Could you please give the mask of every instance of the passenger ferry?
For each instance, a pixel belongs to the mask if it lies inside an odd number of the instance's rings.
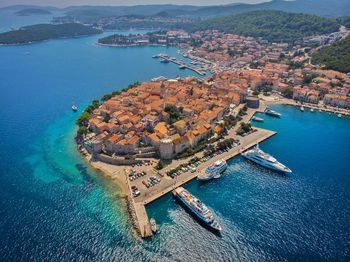
[[[221,177],[221,175],[227,168],[227,164],[225,160],[218,160],[212,165],[207,168],[204,174],[199,174],[197,178],[199,180],[205,181],[209,180],[213,178],[217,178]]]
[[[188,191],[182,187],[179,187],[172,191],[172,193],[174,197],[186,210],[188,212],[198,221],[203,225],[210,229],[216,231],[214,232],[219,232],[223,229],[222,228],[218,221],[216,220],[211,211],[205,204],[193,195]]]
[[[270,115],[271,116],[280,118],[281,116],[281,114],[276,111],[270,109],[266,109],[265,112],[266,115]]]
[[[260,149],[258,143],[257,146],[254,148],[242,153],[242,156],[262,166],[270,169],[276,171],[286,173],[292,173],[292,171],[287,167],[281,163],[276,160],[275,158],[268,154],[264,152]]]

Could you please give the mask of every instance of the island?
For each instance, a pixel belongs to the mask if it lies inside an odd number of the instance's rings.
[[[38,8],[26,8],[28,9],[23,9],[19,11],[15,12],[15,15],[19,16],[23,16],[40,15],[47,15],[51,14],[51,12],[47,10]]]
[[[266,117],[282,117],[279,113],[267,108],[271,104],[279,103],[298,107],[302,111],[326,111],[335,114],[339,117],[350,114],[350,75],[338,71],[324,70],[322,66],[311,64],[312,57],[323,50],[327,50],[326,46],[334,47],[346,45],[349,34],[348,29],[331,20],[326,20],[315,17],[271,11],[268,15],[275,15],[280,18],[269,23],[269,17],[261,12],[252,12],[252,23],[247,23],[251,29],[242,30],[242,25],[231,26],[237,17],[228,17],[222,20],[214,18],[212,23],[199,22],[197,30],[176,29],[153,32],[146,34],[112,35],[98,40],[99,45],[117,46],[174,45],[180,48],[179,55],[185,57],[172,57],[164,53],[155,54],[149,57],[156,62],[176,64],[179,69],[196,71],[201,77],[210,72],[209,77],[199,79],[194,77],[170,79],[161,76],[155,77],[149,82],[135,83],[124,89],[107,94],[100,100],[94,100],[90,106],[86,108],[77,120],[77,136],[78,148],[93,167],[98,169],[117,183],[126,197],[133,224],[143,238],[153,235],[144,205],[146,205],[195,178],[202,180],[209,167],[222,163],[276,134],[274,131],[253,127],[252,122],[265,120],[254,116],[257,112],[264,113]],[[313,21],[314,29],[306,27],[296,35],[294,22],[283,23],[294,19],[302,21]],[[276,35],[270,35],[270,29],[262,30],[263,24],[274,24]],[[282,30],[283,24],[289,24],[289,30]]]
[[[38,42],[47,40],[56,39],[76,37],[84,36],[102,33],[102,31],[98,29],[80,24],[76,23],[68,23],[64,24],[40,24],[22,27],[16,30],[0,33],[0,45],[5,45],[26,44]]]

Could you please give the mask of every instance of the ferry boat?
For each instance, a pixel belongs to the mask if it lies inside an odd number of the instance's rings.
[[[260,117],[253,116],[252,119],[253,121],[260,122],[264,122],[264,119],[262,118],[258,118]]]
[[[156,233],[157,229],[157,227],[156,222],[154,218],[151,218],[150,220],[150,224],[152,232],[155,233]]]
[[[264,152],[260,149],[258,143],[257,146],[254,148],[242,153],[242,156],[262,166],[270,169],[276,171],[284,173],[292,173],[292,171],[287,167],[281,163],[276,160],[275,158],[268,154]]]
[[[265,112],[266,115],[270,115],[271,116],[280,118],[281,116],[281,114],[276,111],[270,109],[266,109]]]
[[[216,220],[211,211],[205,204],[193,195],[188,191],[182,187],[179,187],[172,191],[173,196],[176,200],[198,221],[209,229],[214,230],[215,232],[219,232],[223,229],[222,228],[218,221]]]
[[[205,170],[204,174],[199,174],[197,178],[198,180],[205,181],[209,180],[213,178],[217,178],[221,177],[221,175],[227,168],[227,164],[225,160],[219,160],[214,163],[214,164],[210,166]]]
[[[76,105],[72,105],[71,109],[72,109],[73,112],[76,112],[78,109]]]

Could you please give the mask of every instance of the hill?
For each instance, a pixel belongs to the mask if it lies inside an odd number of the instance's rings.
[[[324,65],[326,68],[343,72],[350,72],[350,35],[344,39],[340,41],[334,43],[329,46],[325,46],[312,55],[312,63]]]
[[[292,1],[276,0],[271,0],[273,1],[257,4],[234,4],[228,5],[214,6],[202,7],[197,10],[193,11],[191,14],[195,16],[203,17],[231,15],[247,12],[261,10],[276,10],[295,13],[305,13],[328,17],[346,16],[350,14],[350,1],[346,0],[296,0]]]
[[[73,37],[96,34],[101,33],[101,31],[94,28],[74,23],[68,23],[66,24],[60,24],[56,25],[52,24],[41,24],[23,27],[18,30],[11,31],[3,33],[0,33],[0,45],[23,44],[37,42],[51,39],[55,39]]]
[[[314,35],[324,34],[334,32],[339,30],[339,23],[333,19],[329,19],[313,15],[303,14],[288,13],[280,11],[273,11],[263,10],[261,11],[256,11],[230,16],[219,17],[206,20],[195,23],[188,28],[191,31],[211,29],[216,29],[225,32],[238,34],[246,36],[261,37],[270,41],[281,41],[292,42],[300,40],[304,37]]]
[[[19,11],[15,12],[16,15],[21,16],[40,15],[46,15],[51,14],[51,12],[47,10],[38,8],[26,8],[28,9],[23,9]]]

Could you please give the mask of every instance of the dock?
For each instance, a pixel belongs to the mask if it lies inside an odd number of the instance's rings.
[[[243,151],[275,135],[276,132],[255,127],[256,131],[240,139],[241,144],[233,148],[228,151],[214,157],[199,165],[196,172],[192,173],[190,171],[183,173],[177,178],[173,179],[165,175],[157,186],[150,188],[145,188],[141,185],[138,186],[141,192],[141,196],[131,199],[131,203],[133,211],[132,213],[133,223],[138,230],[142,238],[149,237],[153,235],[146,210],[146,205],[169,193],[176,188],[183,185],[196,178],[200,172],[204,170],[209,166],[213,164],[218,160],[222,159],[226,161],[238,155]],[[172,164],[167,167],[162,173],[166,174],[166,171],[180,164],[182,160],[174,160]]]
[[[159,54],[158,57],[164,60],[171,62],[180,66],[184,69],[188,69],[193,71],[202,76],[203,76],[207,73],[204,72],[199,68],[188,65],[184,63],[183,62],[176,59],[171,58],[167,55],[165,54]]]
[[[199,171],[192,173],[189,171],[180,175],[177,179],[173,179],[165,175],[160,185],[147,192],[137,200],[141,202],[146,205],[152,202],[175,189],[175,188],[187,183],[188,182],[197,177],[200,172],[204,170],[208,167],[213,164],[218,160],[222,159],[227,161],[234,157],[238,155],[243,151],[254,146],[259,143],[275,135],[276,132],[264,129],[256,128],[257,131],[241,139],[241,145],[238,146],[231,149],[227,152],[225,152],[212,158],[198,166],[197,170]],[[166,170],[171,169],[173,165],[170,165]]]

